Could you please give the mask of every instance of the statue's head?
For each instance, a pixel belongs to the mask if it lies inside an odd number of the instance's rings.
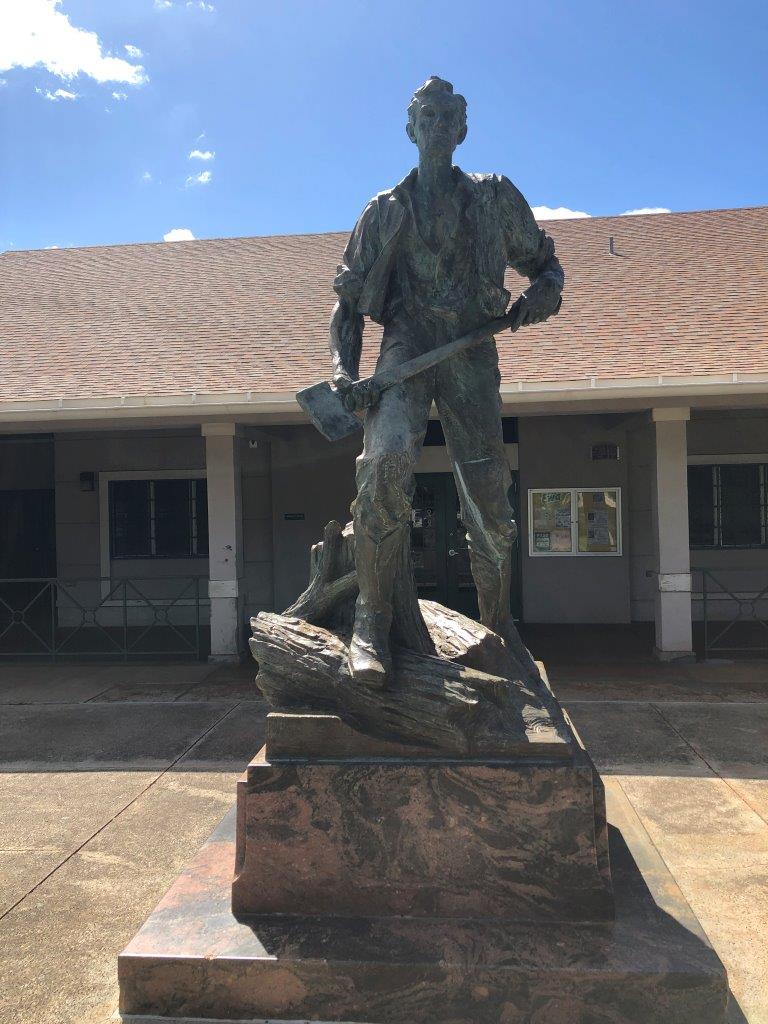
[[[432,76],[416,91],[408,108],[408,123],[405,129],[411,141],[418,146],[420,154],[435,153],[446,150],[451,154],[467,135],[466,102],[463,96],[454,93],[452,84],[436,76]]]

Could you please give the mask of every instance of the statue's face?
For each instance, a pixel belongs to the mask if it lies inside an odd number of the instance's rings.
[[[428,155],[451,154],[466,136],[466,126],[462,106],[452,95],[436,93],[427,97],[418,105],[412,121],[408,123],[407,132],[410,138],[418,147],[420,155]]]

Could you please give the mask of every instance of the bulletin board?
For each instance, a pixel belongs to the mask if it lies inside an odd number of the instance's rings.
[[[534,557],[543,556],[621,556],[621,489],[617,487],[601,488],[558,488],[529,490],[529,516],[528,520],[529,554]]]

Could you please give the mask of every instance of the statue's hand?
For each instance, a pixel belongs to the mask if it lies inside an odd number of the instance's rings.
[[[367,378],[354,383],[352,388],[345,396],[345,405],[349,411],[356,411],[370,408],[374,406],[378,403],[381,393],[381,388],[373,378]]]
[[[357,380],[347,370],[339,369],[334,374],[333,379],[333,383],[344,399],[350,393]]]
[[[381,389],[375,381],[369,378],[360,380],[354,378],[348,371],[341,369],[335,372],[333,382],[336,388],[342,396],[344,404],[348,411],[353,412],[371,407],[377,403],[381,393]]]
[[[515,332],[521,327],[542,322],[559,311],[561,303],[561,289],[556,283],[546,276],[542,276],[535,281],[520,297],[517,301],[518,309],[510,327],[511,331]]]

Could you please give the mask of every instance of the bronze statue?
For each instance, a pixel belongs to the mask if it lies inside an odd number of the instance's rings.
[[[352,678],[369,686],[384,687],[391,670],[389,643],[395,580],[401,547],[408,542],[415,466],[424,437],[432,400],[436,402],[453,468],[483,625],[500,635],[518,653],[522,646],[510,613],[511,551],[516,531],[508,498],[511,480],[503,446],[497,351],[492,336],[383,392],[374,384],[357,385],[365,314],[385,327],[376,372],[389,370],[504,315],[510,296],[503,283],[507,265],[532,282],[509,313],[511,330],[544,321],[559,310],[564,277],[551,240],[537,225],[526,200],[505,176],[467,173],[452,164],[452,153],[467,135],[466,102],[447,81],[432,76],[415,94],[408,109],[407,135],[419,150],[419,164],[401,183],[371,199],[353,230],[333,285],[338,297],[331,319],[330,338],[335,383],[349,410],[365,409],[364,448],[357,461],[357,497],[353,505],[356,571],[359,588],[349,658]]]

